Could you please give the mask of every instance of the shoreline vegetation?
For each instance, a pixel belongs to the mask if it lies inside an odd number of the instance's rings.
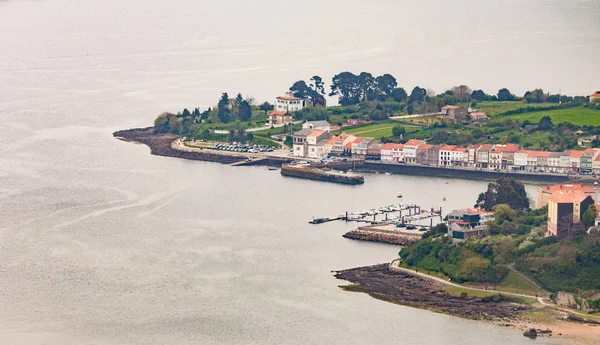
[[[355,268],[333,272],[336,278],[350,283],[339,287],[346,291],[365,293],[374,298],[392,303],[459,317],[472,320],[483,321],[524,332],[533,328],[542,331],[550,329],[552,338],[563,338],[581,344],[598,344],[600,340],[600,323],[596,324],[584,321],[573,312],[553,307],[549,305],[535,302],[535,298],[519,298],[498,291],[480,292],[468,288],[460,289],[446,289],[443,284],[435,280],[398,270],[391,269],[389,264],[378,264],[378,265]],[[550,336],[546,334],[538,332],[538,336]]]

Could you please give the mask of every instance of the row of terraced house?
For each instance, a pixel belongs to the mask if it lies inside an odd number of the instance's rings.
[[[429,144],[423,140],[412,139],[403,144],[391,143],[382,144],[379,140],[342,133],[336,136],[330,133],[330,125],[325,121],[315,121],[305,123],[304,128],[293,135],[293,152],[295,156],[321,159],[331,155],[348,156],[354,159],[443,167],[466,167],[476,169],[486,169],[500,171],[518,171],[565,174],[571,173],[592,174],[600,174],[600,149],[594,148],[588,148],[584,151],[578,150],[569,150],[561,152],[526,150],[515,144],[476,144],[465,147],[444,144],[440,145]]]

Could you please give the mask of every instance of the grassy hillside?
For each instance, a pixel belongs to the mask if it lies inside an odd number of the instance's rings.
[[[492,117],[498,114],[503,113],[507,111],[514,110],[527,107],[543,107],[547,106],[556,105],[551,103],[538,103],[540,104],[533,103],[529,104],[521,101],[496,101],[498,102],[484,101],[486,102],[481,102],[475,107],[480,111],[485,112],[487,115]]]
[[[505,120],[510,119],[522,121],[528,120],[533,123],[538,123],[541,118],[545,116],[549,116],[555,124],[563,122],[569,122],[576,125],[581,125],[600,126],[600,111],[580,106],[581,107],[574,107],[570,108],[526,113],[506,116],[502,116],[500,119]]]

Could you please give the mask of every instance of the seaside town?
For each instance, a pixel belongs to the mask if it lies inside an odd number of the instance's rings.
[[[600,345],[600,4],[600,0],[486,1],[228,1],[158,0],[102,1],[51,0],[37,1],[0,0],[0,114],[0,200],[0,345],[160,344],[195,345],[279,344],[410,345]]]
[[[339,126],[333,126],[325,120],[305,121],[301,130],[293,132],[293,147],[291,154],[296,157],[319,159],[335,157],[348,157],[352,159],[376,161],[391,163],[412,164],[435,167],[455,167],[501,171],[564,174],[600,174],[600,148],[592,148],[592,138],[580,138],[577,143],[581,150],[566,150],[561,152],[540,151],[523,149],[519,144],[475,144],[464,147],[454,145],[430,144],[425,140],[412,139],[403,143],[383,143],[378,139],[349,134],[342,132],[336,135],[332,133],[340,130]],[[276,97],[275,109],[269,115],[269,125],[285,125],[294,123],[290,112],[302,110],[307,101],[288,92],[285,96]],[[474,122],[487,119],[486,113],[449,105],[442,107],[438,115],[446,121],[466,121],[467,115]],[[346,124],[350,126],[361,124],[359,120],[349,119]],[[590,103],[600,99],[600,92],[590,96]]]

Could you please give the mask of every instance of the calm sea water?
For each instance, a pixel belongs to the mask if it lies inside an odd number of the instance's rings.
[[[285,1],[82,1],[60,0],[34,1],[0,0],[0,257],[0,344],[277,344],[529,344],[518,332],[378,301],[365,295],[343,292],[329,270],[386,262],[397,256],[398,247],[349,241],[340,236],[353,227],[339,222],[311,227],[307,222],[314,216],[327,216],[394,203],[396,191],[403,191],[406,201],[447,209],[470,206],[487,183],[455,180],[446,185],[442,179],[377,175],[367,175],[365,186],[351,187],[285,178],[261,168],[240,168],[151,156],[147,147],[118,141],[111,137],[113,130],[148,125],[158,112],[213,104],[221,91],[242,92],[264,101],[284,91],[292,81],[318,74],[327,79],[340,70],[392,72],[407,89],[418,83],[438,91],[462,82],[491,92],[505,86],[521,93],[531,87],[585,94],[598,88],[596,67],[599,55],[600,9],[599,1],[456,1]]]

